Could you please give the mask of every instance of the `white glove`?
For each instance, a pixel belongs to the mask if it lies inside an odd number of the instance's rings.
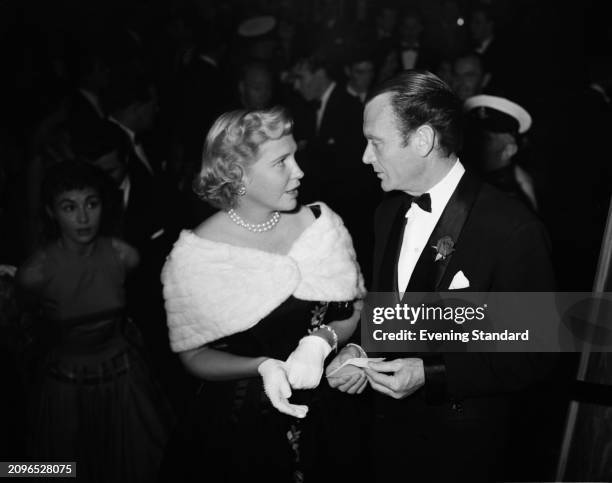
[[[308,410],[308,406],[291,404],[288,400],[291,396],[291,388],[285,370],[284,363],[279,360],[269,358],[260,364],[257,369],[262,378],[265,392],[273,406],[282,413],[299,418],[304,418]]]
[[[294,389],[306,389],[318,387],[323,372],[325,359],[332,349],[328,342],[322,338],[314,335],[309,335],[300,340],[297,348],[291,353],[286,362],[286,369],[289,382]]]

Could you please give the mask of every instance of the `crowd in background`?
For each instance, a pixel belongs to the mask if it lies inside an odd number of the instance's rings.
[[[612,186],[612,165],[607,161],[607,141],[611,128],[612,62],[594,40],[585,79],[579,20],[572,11],[566,14],[553,2],[451,1],[295,1],[221,2],[197,0],[179,2],[100,2],[3,5],[1,48],[4,72],[0,90],[4,116],[0,125],[0,265],[23,267],[50,239],[45,227],[44,179],[53,167],[68,161],[96,166],[101,179],[105,215],[99,233],[126,242],[138,251],[140,263],[127,277],[127,316],[143,336],[142,353],[176,414],[182,411],[186,395],[198,386],[169,351],[160,279],[161,267],[180,230],[193,228],[213,212],[192,190],[206,133],[218,114],[233,109],[259,109],[281,104],[291,113],[298,150],[297,160],[305,174],[300,191],[301,202],[323,200],[341,215],[352,236],[366,280],[370,275],[373,244],[372,221],[375,208],[383,197],[377,177],[360,161],[366,144],[362,132],[362,111],[369,92],[376,84],[405,69],[429,69],[447,82],[462,100],[484,93],[504,97],[526,108],[534,122],[527,134],[512,136],[517,151],[510,161],[525,175],[507,188],[539,215],[549,230],[560,290],[589,291],[593,282]],[[25,313],[9,267],[0,274],[1,365],[7,412],[6,448],[0,445],[0,455],[21,459],[27,456],[25,401],[35,378],[39,311]],[[461,162],[486,177],[491,170],[483,154],[467,145]]]

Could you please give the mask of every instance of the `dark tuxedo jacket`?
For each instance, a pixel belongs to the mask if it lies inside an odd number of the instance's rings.
[[[81,92],[77,90],[70,97],[69,111],[67,117],[67,125],[71,133],[80,133],[86,130],[95,129],[104,118],[101,117],[89,100],[85,98]]]
[[[365,144],[362,132],[363,107],[359,101],[348,94],[341,84],[336,84],[329,96],[318,131],[316,127],[316,115],[318,107],[295,100],[291,110],[295,123],[294,135],[297,142],[305,148],[298,154],[298,161],[305,173],[302,190],[314,197],[318,197],[331,204],[331,199],[335,199],[339,182],[349,184],[345,175],[347,169],[353,169],[356,161],[360,160]]]
[[[468,477],[471,481],[485,481],[500,474],[496,465],[501,455],[507,454],[507,428],[512,407],[512,396],[548,375],[556,359],[539,354],[491,353],[386,354],[389,360],[404,357],[421,357],[425,366],[425,386],[412,395],[400,400],[377,395],[377,413],[383,423],[376,427],[377,435],[385,440],[397,442],[404,452],[413,451],[417,481],[460,481]],[[554,281],[548,239],[542,224],[524,206],[466,172],[450,199],[415,268],[408,284],[407,292],[447,291],[454,275],[461,270],[470,281],[469,291],[554,291]],[[405,221],[402,195],[384,200],[377,210],[375,218],[375,243],[373,283],[370,291],[397,291],[397,264]],[[455,241],[455,252],[444,260],[434,262],[435,252],[427,248],[447,234]],[[380,481],[401,476],[392,465],[385,466],[381,461]]]
[[[127,169],[130,181],[129,197],[125,206],[120,201],[118,231],[120,236],[137,249],[141,256],[141,267],[148,263],[158,266],[163,262],[179,232],[186,224],[186,210],[172,179],[164,169],[155,150],[147,149],[147,142],[142,143],[143,149],[152,168],[152,173],[148,169],[136,154],[131,143],[126,134],[126,142],[128,146]]]
[[[338,83],[332,91],[326,105],[318,132],[316,130],[316,109],[303,109],[296,119],[296,140],[305,142],[305,149],[298,153],[297,160],[305,175],[302,181],[301,193],[303,202],[322,200],[341,216],[353,239],[359,260],[367,280],[370,271],[373,236],[371,221],[380,197],[377,179],[372,176],[371,169],[361,162],[366,143],[362,132],[363,106],[359,100],[349,94],[343,85]]]

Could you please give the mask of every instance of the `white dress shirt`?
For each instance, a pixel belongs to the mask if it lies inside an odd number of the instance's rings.
[[[479,46],[475,48],[475,51],[479,54],[483,55],[487,50],[489,46],[493,40],[493,36],[491,36],[482,41],[482,42]]]
[[[362,104],[365,102],[365,97],[366,99],[367,92],[362,92],[360,93],[355,90],[349,85],[347,83],[346,88],[346,90],[348,94],[358,99]]]
[[[199,59],[211,65],[216,68],[218,67],[218,62],[213,58],[209,56],[204,54],[200,54],[199,57]]]
[[[322,121],[323,116],[331,93],[337,84],[333,81],[328,87],[324,93],[321,99],[321,104],[317,112],[317,123],[316,125],[317,133],[319,132]]]
[[[414,202],[405,214],[407,220],[397,266],[398,274],[398,293],[403,294],[407,287],[415,267],[442,213],[466,170],[458,159],[446,176],[427,192],[431,198],[431,213],[423,210]],[[433,250],[430,255],[434,256]]]
[[[131,181],[129,175],[126,175],[123,180],[119,186],[119,188],[122,194],[122,200],[124,210],[128,206],[131,187]]]
[[[403,69],[407,70],[415,68],[418,58],[420,45],[417,43],[410,46],[403,46],[401,52],[401,60]]]

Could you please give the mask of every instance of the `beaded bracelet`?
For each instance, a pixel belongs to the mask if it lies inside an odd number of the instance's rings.
[[[332,351],[336,351],[338,346],[338,336],[335,330],[331,327],[325,324],[322,324],[318,326],[309,330],[308,333],[312,335],[314,332],[320,329],[324,329],[328,330],[331,334],[332,336],[333,342],[331,346]]]

